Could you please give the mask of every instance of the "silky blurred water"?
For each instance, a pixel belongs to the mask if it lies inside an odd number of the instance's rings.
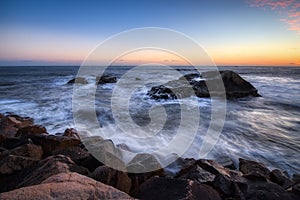
[[[207,158],[217,159],[224,156],[228,156],[236,162],[239,157],[260,161],[272,168],[278,168],[286,170],[290,173],[299,172],[300,166],[300,72],[299,68],[283,67],[225,67],[220,69],[228,69],[233,70],[250,82],[257,88],[262,97],[256,98],[251,97],[227,101],[226,121],[219,139],[213,150],[208,154]],[[24,116],[29,116],[35,119],[35,123],[44,125],[51,134],[62,132],[67,128],[74,126],[72,108],[72,98],[73,86],[66,83],[76,75],[79,67],[0,67],[0,113],[13,113]],[[147,152],[157,149],[161,146],[167,145],[172,138],[180,122],[180,107],[177,100],[163,101],[156,101],[145,95],[150,87],[159,83],[151,83],[137,89],[130,99],[130,114],[136,124],[143,126],[150,122],[149,113],[149,108],[161,105],[165,108],[168,118],[163,130],[160,134],[156,143],[145,143],[141,144],[119,133],[115,127],[115,121],[111,111],[111,94],[116,84],[107,84],[97,87],[95,106],[98,120],[102,127],[111,127],[112,133],[108,137],[113,140],[115,144],[125,144],[134,152]],[[207,129],[210,119],[210,99],[203,99],[192,97],[184,99],[181,103],[186,105],[191,109],[200,109],[200,121],[198,133],[190,148],[183,156],[199,158],[199,152],[203,138],[203,134]],[[132,67],[110,67],[106,73],[120,77]],[[152,80],[158,73],[138,73],[134,78]],[[192,72],[190,67],[174,67],[181,73],[186,74]],[[162,67],[160,76],[165,77],[161,80],[162,84],[168,76]],[[88,84],[82,87],[89,87]]]

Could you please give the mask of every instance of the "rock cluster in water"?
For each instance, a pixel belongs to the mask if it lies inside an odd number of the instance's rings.
[[[96,84],[103,85],[101,84],[112,83],[116,83],[117,81],[117,77],[116,77],[112,75],[110,75],[104,74],[104,75],[97,77],[96,78]],[[88,84],[88,80],[86,78],[82,77],[78,77],[74,78],[68,81],[67,84],[79,84],[83,85]]]
[[[258,97],[260,96],[257,91],[257,90],[252,84],[245,80],[239,75],[235,72],[226,70],[227,71],[208,71],[201,74],[197,73],[188,74],[181,77],[177,80],[170,81],[162,85],[152,87],[148,93],[153,99],[169,99],[186,98],[195,95],[201,98],[207,98],[213,95],[217,96],[226,93],[226,97],[229,99],[234,98],[240,98],[249,96]],[[222,83],[223,81],[225,91],[221,89],[223,89]]]
[[[172,173],[165,168],[150,172],[136,174],[116,170],[106,166],[91,155],[83,145],[75,129],[67,129],[64,133],[51,136],[43,126],[35,125],[32,118],[26,118],[15,115],[6,115],[0,114],[0,199],[135,199],[206,199],[210,200],[227,199],[236,199],[293,200],[300,199],[300,175],[294,174],[292,178],[282,171],[277,169],[271,171],[261,163],[243,159],[239,159],[239,170],[230,162],[223,166],[212,160],[180,158],[170,165],[175,166],[180,170]],[[137,167],[143,167],[145,159],[155,166],[160,165],[154,156],[149,154],[139,154],[126,165],[120,161],[120,166],[126,169]]]

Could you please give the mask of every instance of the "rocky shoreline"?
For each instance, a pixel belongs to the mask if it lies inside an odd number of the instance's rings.
[[[271,171],[261,163],[240,158],[238,167],[229,162],[222,165],[212,160],[200,159],[201,160],[178,158],[172,165],[180,169],[175,173],[171,173],[165,168],[150,172],[136,174],[116,170],[106,166],[91,155],[84,146],[76,130],[71,128],[60,134],[50,135],[42,125],[35,125],[33,119],[16,115],[8,115],[0,114],[0,199],[136,199],[213,199],[268,199],[272,200],[281,199],[300,199],[300,174],[295,174],[291,177],[281,170],[277,169]],[[147,162],[159,166],[160,164],[153,155],[145,154],[138,154],[130,163],[131,167],[137,164],[141,167]]]

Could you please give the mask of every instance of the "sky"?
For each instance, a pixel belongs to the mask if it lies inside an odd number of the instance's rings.
[[[0,0],[0,65],[79,65],[97,45],[111,36],[130,29],[146,27],[160,27],[178,31],[188,36],[200,44],[211,58],[216,65],[229,66],[251,65],[256,66],[300,66],[300,0],[212,0],[208,1],[194,0],[120,0],[100,1],[56,0],[46,1]],[[128,65],[136,64],[143,58],[150,62],[161,62],[166,64],[183,65],[181,61],[172,55],[153,53],[146,51],[125,56],[114,64]],[[112,47],[107,51],[113,51]]]

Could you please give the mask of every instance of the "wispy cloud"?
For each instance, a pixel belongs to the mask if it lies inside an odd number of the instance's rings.
[[[299,0],[248,0],[248,2],[251,6],[274,10],[280,13],[284,17],[281,20],[289,25],[289,30],[291,30],[296,31],[299,35],[300,33],[300,4]]]

